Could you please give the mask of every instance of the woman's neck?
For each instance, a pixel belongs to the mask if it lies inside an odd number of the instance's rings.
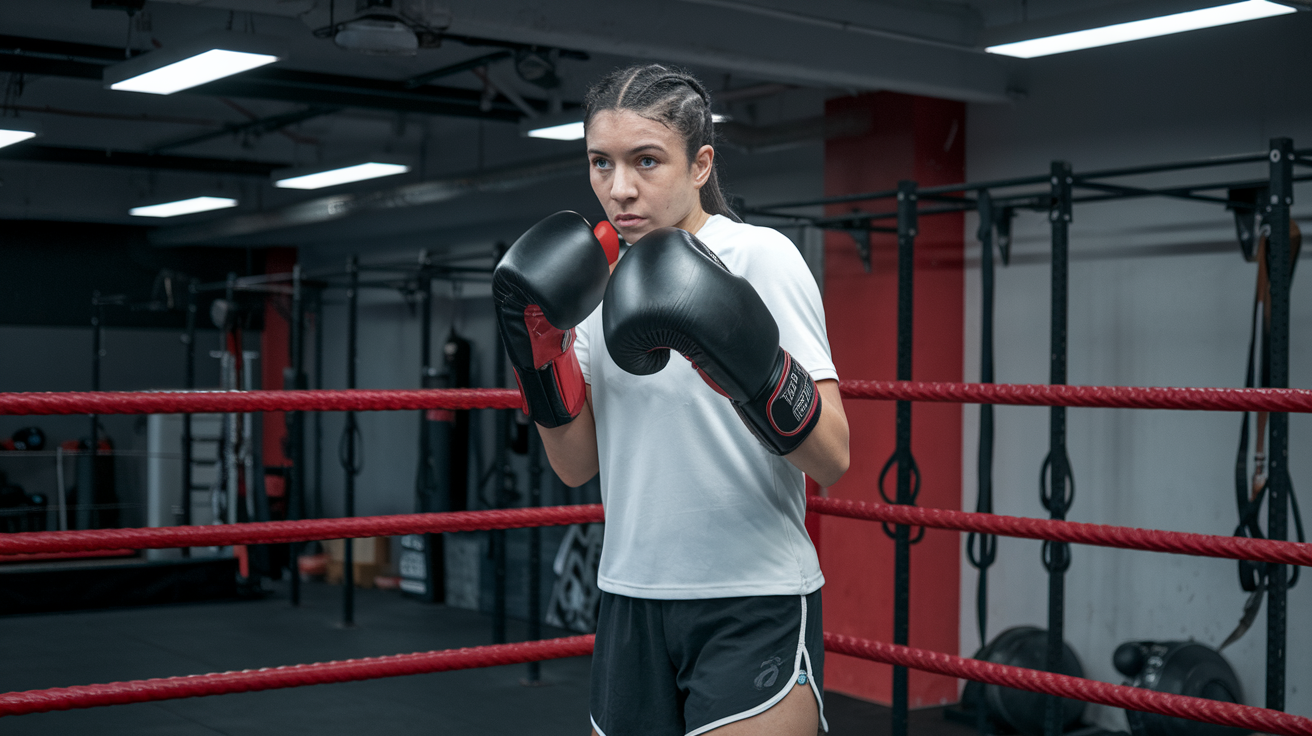
[[[682,220],[674,226],[694,235],[706,224],[710,217],[699,205]]]

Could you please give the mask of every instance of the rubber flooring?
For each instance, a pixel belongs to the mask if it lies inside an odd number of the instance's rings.
[[[489,644],[491,619],[477,612],[417,603],[391,591],[356,591],[356,626],[341,627],[340,589],[320,584],[306,584],[301,607],[290,607],[284,586],[263,600],[3,617],[0,623],[0,692],[231,670]],[[541,684],[525,687],[526,665],[520,665],[261,692],[9,717],[0,721],[0,733],[10,736],[92,734],[96,736],[249,736],[402,734],[583,736],[588,733],[587,699],[590,661],[587,657],[541,662]],[[825,702],[833,736],[888,734],[888,709],[830,692]],[[913,712],[910,732],[925,736],[965,736],[974,730],[944,721],[938,709]],[[524,639],[524,623],[510,621],[510,639]],[[547,628],[544,637],[568,633]]]

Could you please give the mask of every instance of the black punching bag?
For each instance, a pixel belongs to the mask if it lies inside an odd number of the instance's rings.
[[[1118,646],[1113,657],[1113,665],[1130,680],[1126,684],[1155,691],[1232,703],[1242,703],[1242,690],[1234,670],[1220,653],[1207,646],[1191,641],[1131,641]],[[1133,736],[1238,736],[1249,732],[1245,730],[1136,711],[1126,710]]]
[[[421,455],[416,486],[418,512],[467,511],[468,444],[469,411],[434,409],[425,411],[421,439]],[[399,563],[402,592],[428,602],[443,602],[445,598],[445,562],[443,534],[403,535]],[[453,330],[443,346],[444,371],[435,371],[423,377],[424,389],[468,388],[470,377],[470,342],[456,335]]]
[[[468,473],[470,412],[466,410],[452,412],[454,416],[450,426],[446,449],[448,468],[448,511],[463,511],[468,509]],[[453,388],[469,388],[471,384],[471,364],[472,346],[470,341],[457,335],[453,329],[443,347],[443,354],[449,386]]]
[[[1027,736],[1041,736],[1044,732],[1045,709],[1048,696],[1042,694],[968,681],[962,696],[962,707],[975,711],[983,706],[987,711],[987,719],[1004,734],[1008,728]],[[975,654],[974,659],[999,664],[1039,670],[1047,670],[1047,630],[1041,628],[1022,626],[1005,630]],[[1077,700],[1061,699],[1063,732],[1071,729],[1082,721],[1085,704]],[[1062,663],[1058,673],[1083,678],[1082,664],[1069,644],[1063,643]]]

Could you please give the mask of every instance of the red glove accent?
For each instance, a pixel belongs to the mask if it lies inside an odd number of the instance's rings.
[[[726,392],[694,361],[685,355],[684,357],[690,362],[692,367],[709,387],[722,396],[732,401],[733,397]]]
[[[535,370],[542,371],[550,366],[554,368],[550,373],[556,383],[556,390],[570,416],[577,416],[586,399],[586,386],[573,345],[575,338],[574,329],[562,330],[551,325],[538,305],[532,304],[525,308],[524,320],[531,342]],[[523,397],[523,386],[516,368],[516,380]],[[523,407],[524,413],[529,414],[526,398]]]
[[[594,235],[602,245],[606,255],[609,264],[613,264],[618,260],[619,252],[619,237],[617,232],[608,220],[602,220],[594,227],[593,231]]]

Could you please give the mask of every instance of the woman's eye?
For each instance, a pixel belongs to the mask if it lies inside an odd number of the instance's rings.
[[[656,160],[651,157],[642,157],[639,161],[639,165],[644,168],[650,168],[656,165]]]
[[[607,160],[598,158],[594,160],[593,164],[595,168],[601,169],[605,169],[609,168],[609,163]]]

